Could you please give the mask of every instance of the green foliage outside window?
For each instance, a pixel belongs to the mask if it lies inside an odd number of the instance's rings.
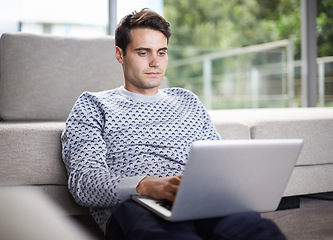
[[[294,60],[299,60],[301,56],[301,23],[300,0],[185,0],[164,0],[164,15],[171,24],[172,34],[169,45],[169,62],[179,59],[187,59],[196,56],[236,48],[260,44],[285,39],[291,40],[293,44]],[[213,93],[213,101],[212,108],[244,108],[251,107],[250,98],[243,97],[250,92],[249,75],[253,68],[260,69],[266,64],[274,64],[282,69],[286,55],[285,49],[277,49],[272,51],[217,60],[213,62]],[[317,13],[318,57],[333,56],[333,0],[317,0]],[[286,107],[288,95],[282,83],[286,77],[285,72],[273,73],[269,76],[261,77],[260,88],[258,93],[262,98],[257,107]],[[172,86],[178,86],[187,88],[193,91],[201,97],[203,93],[203,68],[202,63],[195,63],[188,66],[168,69],[166,74]],[[300,95],[300,70],[295,68],[295,92]],[[333,76],[332,70],[329,64],[327,72]],[[294,106],[300,105],[299,101],[296,97]],[[230,101],[226,98],[230,91]],[[231,97],[236,95],[241,97]],[[270,98],[266,102],[265,98]],[[277,100],[273,100],[277,96]]]

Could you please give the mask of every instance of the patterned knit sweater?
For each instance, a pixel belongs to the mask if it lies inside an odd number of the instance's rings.
[[[92,215],[103,230],[110,215],[110,209],[120,202],[129,198],[131,194],[136,194],[135,188],[142,179],[147,176],[155,176],[159,177],[183,174],[190,148],[192,142],[197,140],[216,139],[220,138],[204,107],[196,95],[186,90],[178,88],[161,89],[153,97],[130,92],[121,87],[113,90],[94,93],[86,92],[79,97],[72,110],[67,120],[65,129],[62,135],[63,159],[69,175],[68,186],[71,193],[77,202],[85,207],[89,207]]]

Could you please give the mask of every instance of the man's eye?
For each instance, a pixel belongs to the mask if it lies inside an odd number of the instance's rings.
[[[147,54],[147,52],[139,52],[138,54],[141,56],[146,56]]]
[[[166,52],[159,52],[158,54],[159,56],[163,56],[166,55]]]

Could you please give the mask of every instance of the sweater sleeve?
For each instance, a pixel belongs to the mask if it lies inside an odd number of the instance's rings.
[[[87,207],[108,207],[113,206],[129,197],[132,194],[136,193],[135,188],[139,182],[143,177],[139,176],[135,177],[126,177],[126,180],[121,176],[114,175],[110,171],[106,161],[107,149],[106,144],[102,136],[104,123],[104,115],[98,102],[92,94],[86,92],[81,95],[75,104],[67,120],[65,129],[62,134],[62,155],[68,174],[68,187],[75,200],[81,205]]]

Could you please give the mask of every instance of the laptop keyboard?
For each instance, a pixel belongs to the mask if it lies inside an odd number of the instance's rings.
[[[171,211],[172,207],[172,205],[173,203],[169,201],[165,200],[161,200],[163,201],[157,201],[158,204],[163,207]]]

